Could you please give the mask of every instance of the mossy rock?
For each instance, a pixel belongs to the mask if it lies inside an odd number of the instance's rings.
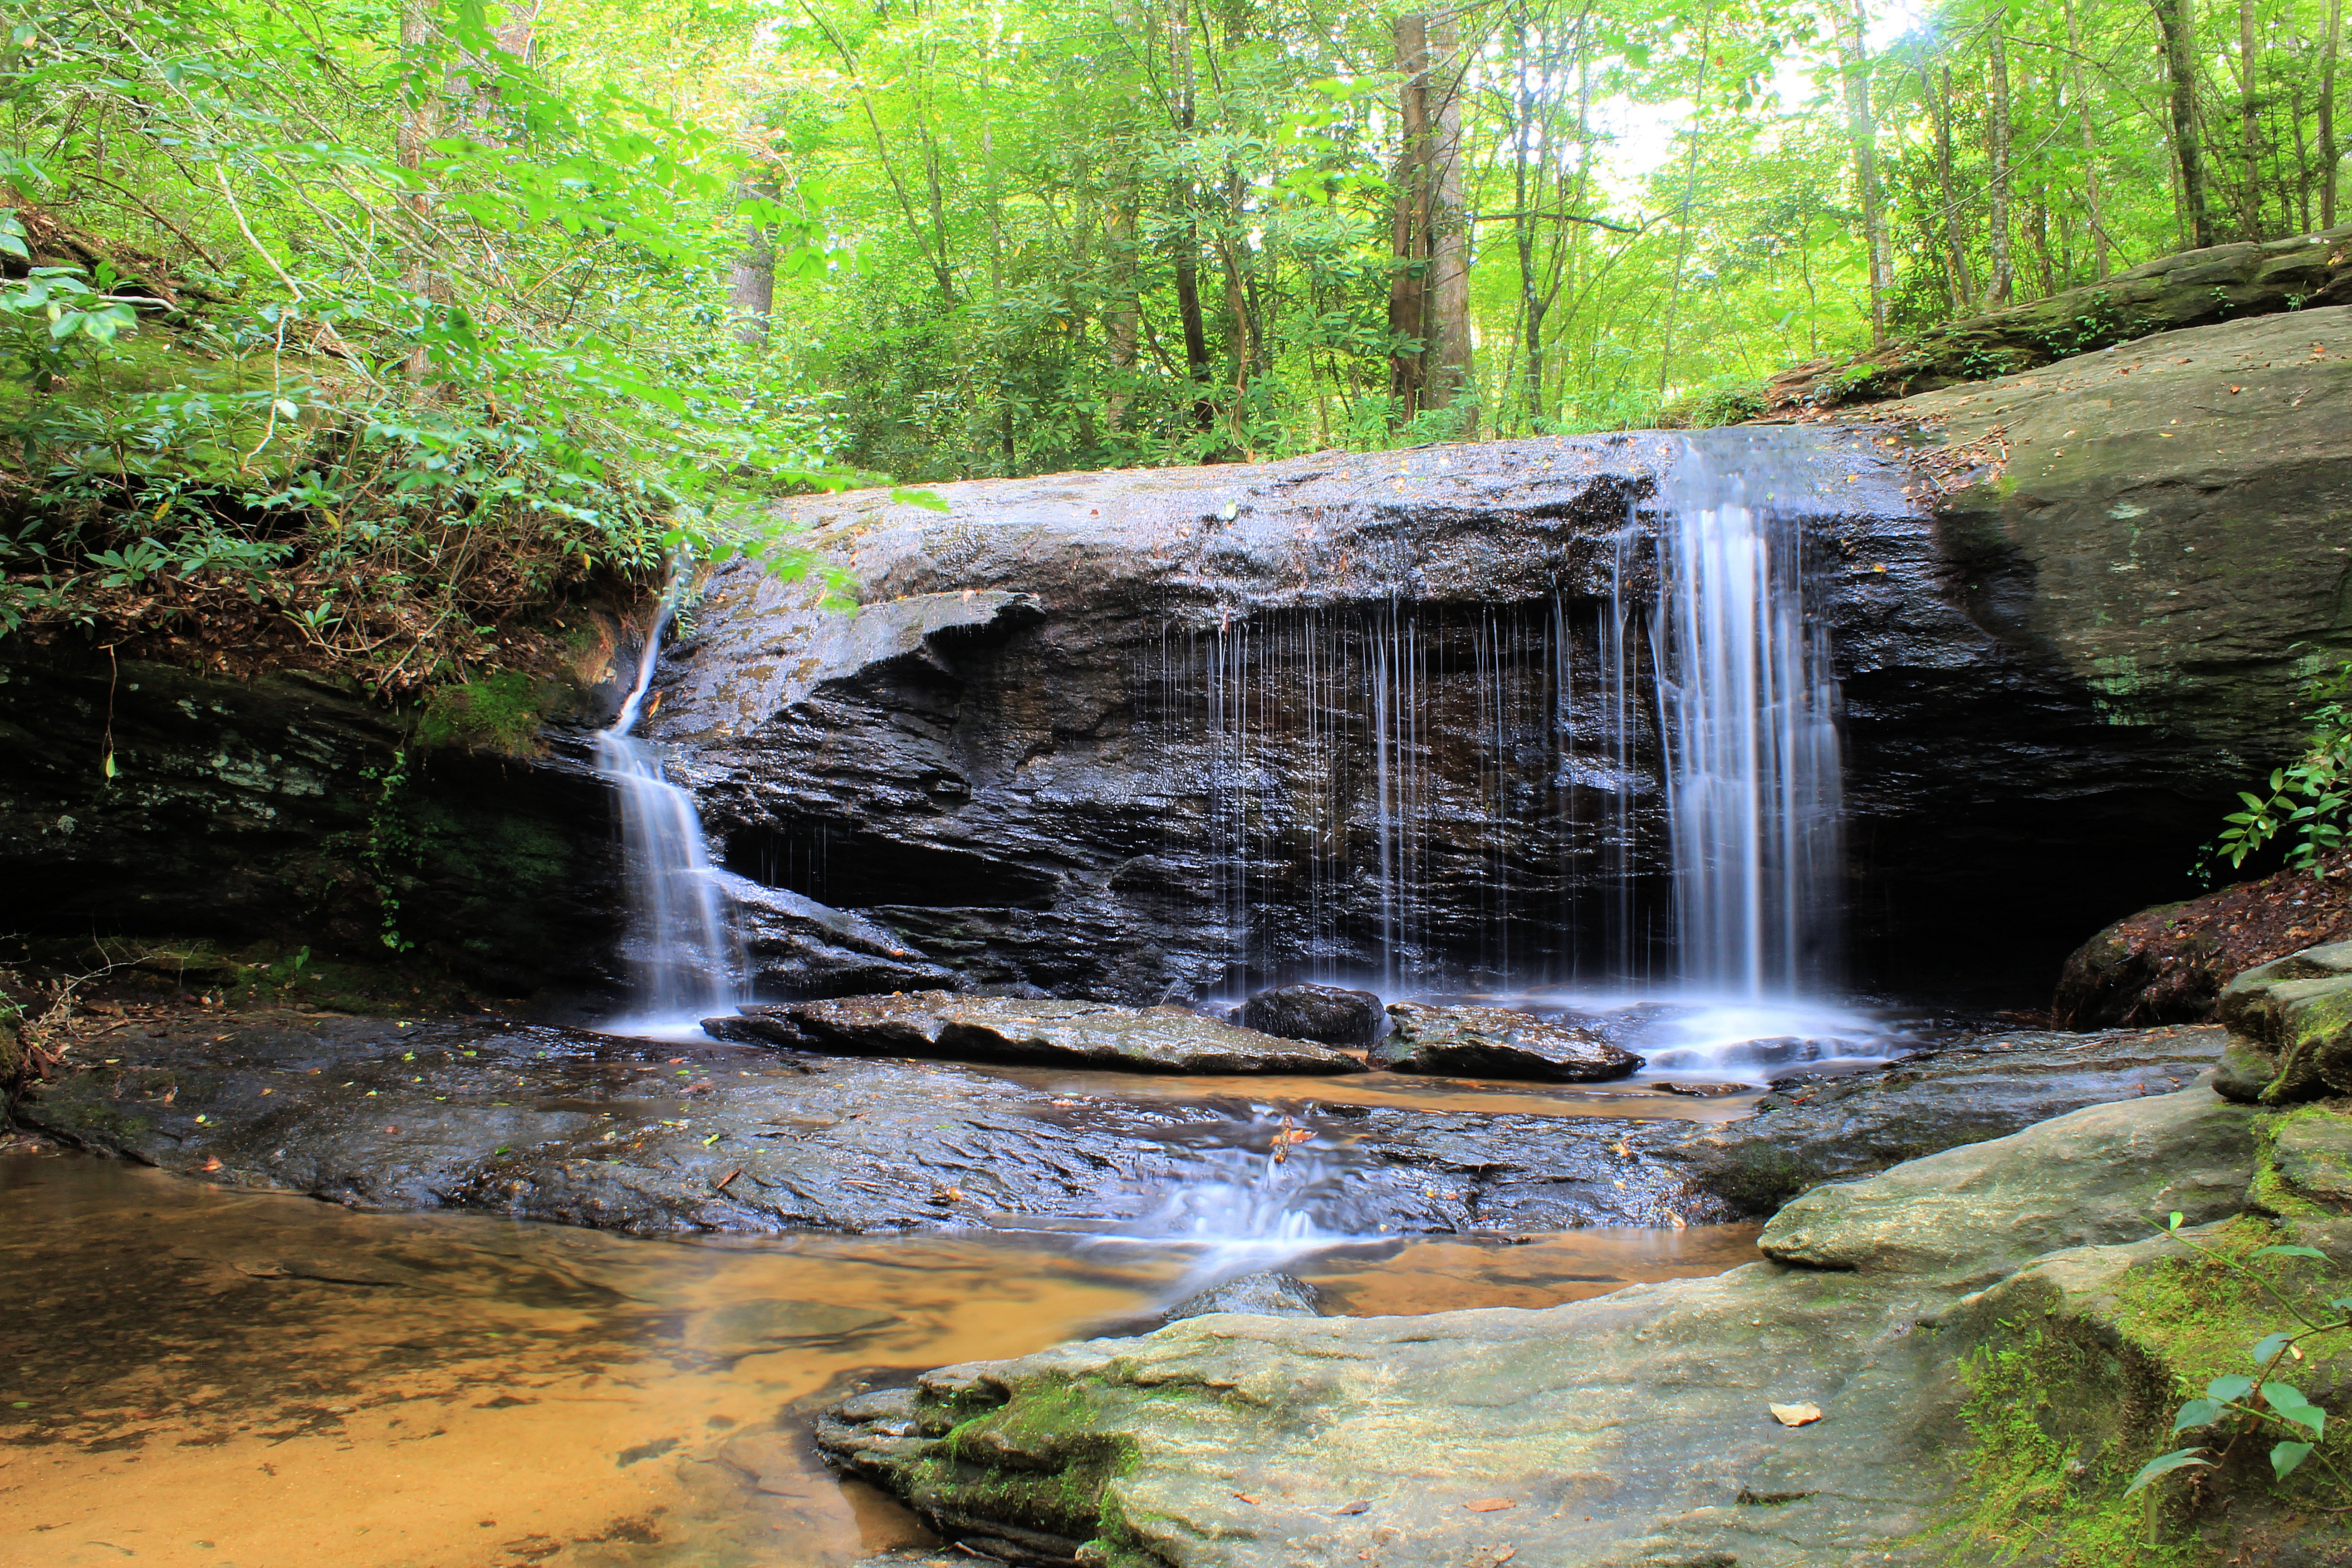
[[[2223,990],[2219,1016],[2232,1034],[2232,1046],[2218,1091],[2246,1102],[2290,1104],[2352,1092],[2352,942],[2311,948],[2246,972]]]
[[[557,695],[553,682],[517,669],[492,673],[458,685],[436,688],[427,698],[415,727],[415,743],[433,750],[453,748],[509,755],[534,755],[543,749],[539,734]]]

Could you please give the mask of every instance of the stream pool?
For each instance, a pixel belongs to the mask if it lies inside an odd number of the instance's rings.
[[[613,1568],[640,1564],[829,1568],[929,1536],[892,1499],[821,1467],[808,1442],[814,1413],[845,1394],[959,1361],[1019,1355],[1066,1339],[1145,1328],[1200,1259],[1179,1246],[1057,1236],[942,1235],[656,1240],[467,1214],[364,1215],[306,1198],[226,1190],[127,1163],[71,1155],[0,1154],[0,1563],[45,1568],[123,1563],[221,1568]],[[1752,1259],[1754,1226],[1593,1230],[1517,1240],[1410,1239],[1330,1247],[1290,1261],[1336,1311],[1362,1314],[1555,1305],[1641,1281],[1711,1274]]]

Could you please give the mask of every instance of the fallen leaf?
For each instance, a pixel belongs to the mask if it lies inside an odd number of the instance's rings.
[[[1516,1505],[1513,1500],[1491,1498],[1473,1500],[1463,1505],[1467,1511],[1488,1512],[1509,1509]]]
[[[935,1190],[929,1201],[935,1205],[948,1205],[963,1201],[964,1195],[960,1189],[952,1186],[947,1186]]]
[[[1229,1495],[1244,1502],[1254,1506],[1257,1504],[1258,1499],[1253,1495],[1238,1491],[1232,1491]]]
[[[1822,1413],[1817,1405],[1811,1403],[1772,1404],[1769,1407],[1770,1413],[1783,1426],[1795,1427],[1822,1420]]]
[[[207,1159],[202,1169],[207,1173],[216,1172],[223,1168],[220,1161],[215,1156]]]
[[[1516,1556],[1516,1546],[1504,1546],[1492,1560],[1493,1564],[1497,1568]]]
[[[1370,1511],[1371,1505],[1369,1501],[1360,1500],[1347,1504],[1333,1511],[1333,1517],[1340,1517],[1360,1515]]]
[[[713,1184],[714,1191],[722,1191],[741,1174],[741,1171],[739,1167],[730,1171],[727,1174],[716,1181]]]

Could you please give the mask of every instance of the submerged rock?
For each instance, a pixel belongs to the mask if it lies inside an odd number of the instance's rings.
[[[1877,1072],[1780,1079],[1749,1118],[1696,1131],[1669,1154],[1696,1184],[1751,1214],[1769,1214],[1798,1194],[1826,1182],[1847,1180],[1956,1146],[1998,1138],[2087,1106],[2172,1092],[2189,1086],[2221,1058],[2225,1037],[2218,1026],[2181,1027],[2086,1035],[2041,1031],[2011,1034],[1904,1058]]]
[[[1360,1048],[1370,1047],[1388,1023],[1380,998],[1373,993],[1315,984],[1297,984],[1254,993],[1243,1005],[1236,1019],[1244,1026],[1277,1037],[1311,1041],[1333,1047]]]
[[[1596,1082],[1625,1078],[1641,1069],[1644,1059],[1614,1045],[1600,1030],[1506,1009],[1399,1003],[1388,1006],[1391,1032],[1375,1046],[1370,1058],[1374,1067],[1403,1073],[1561,1082]]]
[[[1319,1295],[1310,1284],[1285,1271],[1265,1271],[1240,1277],[1189,1296],[1167,1309],[1162,1317],[1169,1322],[1215,1313],[1248,1313],[1276,1316],[1314,1317],[1322,1315]]]
[[[2224,989],[2218,1009],[2231,1034],[2231,1048],[2217,1087],[2231,1099],[2277,1105],[2352,1093],[2352,941],[2312,948],[2246,972]]]
[[[1948,1559],[1951,1542],[1932,1528],[1966,1502],[1965,1352],[2023,1348],[2025,1336],[1967,1313],[1970,1292],[2018,1272],[2039,1248],[2136,1243],[2173,1207],[2203,1223],[2234,1213],[2252,1172],[2252,1113],[2199,1089],[2089,1110],[1850,1185],[1781,1231],[1778,1246],[1828,1265],[1757,1264],[1712,1279],[1637,1286],[1564,1307],[1351,1320],[1220,1317],[1183,1320],[1141,1338],[1075,1343],[1016,1360],[938,1368],[880,1410],[845,1407],[819,1426],[819,1446],[833,1461],[890,1488],[951,1536],[1021,1539],[1040,1561],[1118,1563],[1140,1568],[1276,1568],[1297,1561],[1709,1564],[1794,1568],[1849,1561],[1924,1567]],[[2169,1409],[2149,1399],[2100,1464],[2123,1475],[2167,1440]],[[1767,1413],[1780,1404],[1816,1404],[1824,1419],[1789,1429]],[[2025,1406],[2024,1419],[2065,1422],[2073,1413]],[[1930,1212],[1908,1232],[1902,1216],[1921,1204]],[[1948,1321],[1969,1325],[1966,1342],[1939,1331]]]

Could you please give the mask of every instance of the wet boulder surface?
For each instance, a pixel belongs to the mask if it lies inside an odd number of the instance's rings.
[[[2244,1101],[2280,1105],[2352,1094],[2352,941],[2307,949],[2243,973],[2221,993],[2218,1011],[2231,1040],[2218,1087],[2223,1094]]]
[[[1947,1148],[2004,1136],[2088,1106],[2179,1091],[2218,1065],[2226,1046],[2222,1028],[2194,1026],[2086,1033],[2023,1030],[1916,1054],[1870,1072],[1797,1075],[1778,1079],[1748,1118],[1696,1131],[1668,1156],[1686,1171],[1692,1183],[1752,1214],[1767,1214],[1821,1184],[1855,1179]]]
[[[1619,1047],[1597,1028],[1507,1009],[1400,1003],[1388,1005],[1391,1031],[1371,1048],[1372,1065],[1402,1073],[1559,1082],[1600,1082],[1629,1077],[1645,1065],[1643,1058]]]
[[[1434,1111],[1347,1103],[1342,1077],[1326,1098],[1293,1101],[1280,1116],[1246,1100],[1058,1092],[955,1064],[842,1058],[721,1043],[687,1046],[494,1020],[385,1020],[284,1016],[123,1028],[24,1095],[14,1110],[19,1123],[75,1146],[235,1186],[299,1193],[368,1209],[460,1208],[629,1232],[1124,1227],[1158,1235],[1173,1196],[1233,1194],[1209,1210],[1297,1211],[1329,1233],[1521,1232],[1730,1217],[1654,1154],[1687,1130],[1681,1121]]]
[[[1312,983],[1300,983],[1257,992],[1247,997],[1234,1017],[1244,1026],[1272,1035],[1341,1047],[1369,1048],[1388,1026],[1381,1000],[1375,993]]]
[[[2128,1255],[2108,1273],[2167,1268],[2145,1239],[2168,1211],[2216,1227],[2242,1212],[2256,1162],[2252,1113],[2198,1088],[2080,1111],[2006,1138],[1945,1152],[1804,1199],[1764,1232],[1764,1260],[1712,1279],[1640,1286],[1558,1308],[1348,1320],[1221,1314],[1182,1320],[1141,1338],[1087,1341],[1012,1361],[940,1367],[908,1390],[851,1400],[819,1422],[818,1444],[836,1466],[890,1488],[951,1536],[1013,1563],[1216,1568],[1329,1562],[1711,1564],[1943,1563],[1953,1547],[1937,1528],[1965,1510],[1968,1384],[1958,1370],[1975,1352],[2034,1353],[2010,1322],[2023,1300],[2044,1306],[2053,1273],[2105,1250]],[[2027,1415],[2084,1436],[2088,1485],[2110,1485],[2167,1441],[2169,1412],[2098,1397],[2079,1378]],[[2196,1367],[2195,1352],[2119,1313],[2114,1293],[2049,1301],[2047,1320],[2071,1331],[2127,1332],[2165,1378]],[[1823,1418],[1788,1428],[1769,1407],[1812,1403]]]
[[[806,1003],[747,1005],[736,1015],[705,1021],[706,1031],[721,1039],[781,1044],[819,1053],[1104,1068],[1129,1072],[1214,1074],[1253,1073],[1338,1074],[1365,1071],[1361,1059],[1325,1047],[1244,1028],[1180,1007],[1133,1008],[1097,1003],[1014,997],[961,996],[941,992],[854,996]]]

